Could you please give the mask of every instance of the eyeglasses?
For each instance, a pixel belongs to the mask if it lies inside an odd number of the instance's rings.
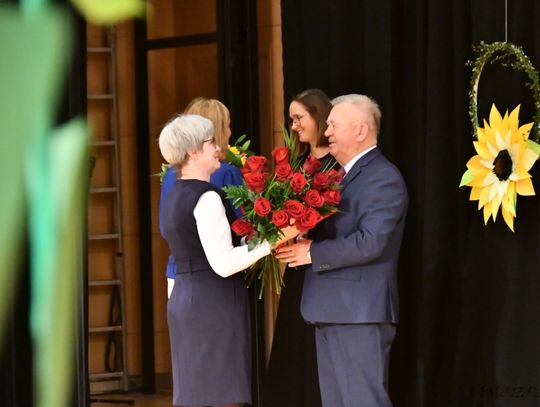
[[[291,125],[295,124],[297,125],[301,124],[301,119],[306,115],[295,115],[290,118],[290,123]]]
[[[208,139],[202,141],[202,144],[207,143],[207,142],[214,146],[216,145],[216,141],[215,137],[212,137]]]

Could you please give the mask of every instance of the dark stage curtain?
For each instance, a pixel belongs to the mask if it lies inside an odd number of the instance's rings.
[[[391,393],[395,406],[418,407],[540,407],[540,300],[540,197],[519,197],[514,234],[504,223],[500,214],[495,224],[490,220],[486,227],[476,202],[468,201],[470,188],[457,188],[467,160],[475,154],[468,116],[468,95],[470,69],[465,62],[476,57],[471,46],[480,42],[504,41],[504,0],[455,0],[365,1],[282,0],[284,73],[286,105],[291,96],[304,88],[320,87],[332,97],[345,93],[366,93],[378,101],[383,113],[383,125],[379,143],[384,153],[401,169],[408,186],[410,203],[399,271],[401,303],[401,320],[393,350],[391,373]],[[503,111],[522,103],[520,123],[530,122],[533,110],[530,92],[525,86],[526,75],[508,69],[488,66],[482,76],[479,94],[479,116],[486,119],[493,101]],[[522,46],[536,68],[540,68],[540,3],[536,0],[508,1],[508,41]],[[531,172],[536,192],[540,196],[540,164],[536,163]]]

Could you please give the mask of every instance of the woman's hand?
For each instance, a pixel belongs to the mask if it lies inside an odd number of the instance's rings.
[[[282,245],[291,239],[295,237],[300,233],[298,229],[294,226],[286,226],[288,227],[282,229],[283,235],[276,243],[271,245],[271,248],[274,249],[279,246]]]

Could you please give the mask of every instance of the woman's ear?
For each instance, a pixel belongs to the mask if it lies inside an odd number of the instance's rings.
[[[196,160],[198,157],[198,151],[193,149],[194,150],[188,150],[187,154],[189,158],[189,159]]]

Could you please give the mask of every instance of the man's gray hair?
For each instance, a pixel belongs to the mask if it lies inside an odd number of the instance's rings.
[[[378,134],[380,129],[380,124],[382,115],[379,107],[376,101],[368,96],[359,94],[349,94],[336,97],[331,102],[334,106],[341,103],[349,103],[360,108],[361,110],[365,111],[370,114],[373,119],[375,127],[376,134]]]
[[[159,137],[159,145],[161,153],[165,160],[171,165],[182,166],[187,161],[188,155],[188,151],[199,150],[204,140],[213,137],[214,133],[213,125],[211,121],[199,115],[192,115],[182,114],[176,116],[167,123],[162,130]]]

